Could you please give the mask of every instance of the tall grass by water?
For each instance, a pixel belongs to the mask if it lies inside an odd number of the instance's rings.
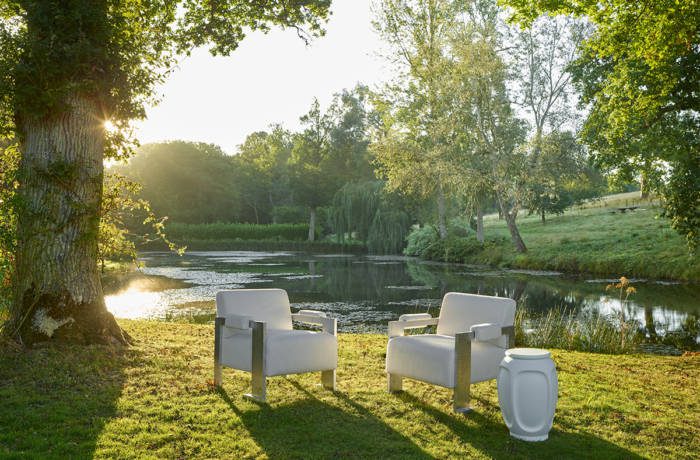
[[[596,312],[585,312],[577,313],[561,308],[554,308],[541,315],[533,315],[528,313],[523,309],[519,309],[516,314],[516,342],[518,346],[541,348],[549,348],[611,354],[623,354],[637,351],[644,340],[644,335],[641,331],[641,326],[637,321],[624,319],[621,315],[612,314],[607,315]]]

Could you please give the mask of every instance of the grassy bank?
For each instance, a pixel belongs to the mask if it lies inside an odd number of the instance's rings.
[[[5,352],[0,357],[0,457],[33,458],[132,458],[136,457],[181,458],[449,458],[538,458],[567,457],[632,458],[640,457],[691,458],[700,450],[700,411],[697,386],[700,375],[700,357],[617,356],[553,351],[560,379],[560,399],[550,440],[542,443],[527,443],[510,438],[500,417],[494,381],[473,386],[475,412],[465,417],[451,413],[449,390],[407,380],[405,394],[386,394],[383,367],[386,338],[378,335],[341,335],[337,393],[333,394],[317,387],[318,374],[271,378],[269,386],[270,406],[259,406],[241,398],[249,384],[245,373],[225,370],[223,391],[215,391],[210,385],[212,361],[212,327],[141,321],[122,321],[139,343],[130,349],[46,347],[20,353]]]
[[[488,216],[485,220],[485,234],[488,241],[483,247],[476,245],[473,236],[468,238],[454,238],[431,252],[429,258],[443,260],[527,269],[555,270],[570,273],[585,273],[661,279],[672,279],[700,281],[700,255],[689,255],[684,239],[671,229],[668,220],[658,217],[661,210],[651,202],[629,199],[617,198],[586,207],[569,210],[562,216],[548,216],[544,225],[537,216],[521,216],[518,220],[519,229],[528,249],[527,254],[519,254],[513,250],[506,224],[496,216]],[[623,213],[615,212],[619,206],[641,206],[636,210]]]

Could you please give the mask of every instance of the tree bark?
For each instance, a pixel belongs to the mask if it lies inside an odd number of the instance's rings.
[[[527,249],[522,239],[516,224],[517,213],[517,209],[512,209],[510,210],[506,209],[503,203],[503,200],[499,197],[498,201],[499,203],[499,207],[506,221],[511,237],[511,239],[515,247],[518,252],[523,253],[527,252]]]
[[[315,241],[316,216],[316,208],[311,206],[310,211],[309,229],[308,236],[308,241],[312,242]]]
[[[544,206],[541,210],[541,220],[542,224],[545,224],[546,222],[545,211]]]
[[[446,208],[445,197],[441,186],[438,191],[437,203],[438,207],[438,225],[439,235],[441,239],[447,238],[448,233],[447,229],[446,218]]]
[[[481,203],[477,203],[477,214],[476,219],[477,217],[476,226],[476,237],[479,242],[482,243],[484,242],[484,238],[483,217],[483,211]]]
[[[103,180],[104,130],[97,104],[87,98],[75,97],[70,99],[64,112],[47,118],[23,120],[21,128],[24,136],[21,159],[18,218],[15,288],[15,295],[10,315],[9,332],[26,345],[50,339],[82,344],[97,343],[113,343],[126,344],[131,339],[120,328],[105,306],[97,262],[97,247]]]
[[[647,199],[649,196],[649,187],[647,175],[646,171],[642,171],[640,181],[640,198],[643,199]]]

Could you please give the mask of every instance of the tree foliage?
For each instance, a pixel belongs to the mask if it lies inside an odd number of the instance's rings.
[[[67,110],[66,102],[75,94],[84,94],[97,100],[105,118],[121,129],[110,135],[110,145],[105,153],[114,157],[124,153],[126,131],[131,120],[144,117],[145,103],[156,100],[155,85],[164,79],[182,54],[187,54],[195,47],[208,47],[213,54],[226,55],[236,49],[247,33],[257,30],[267,31],[273,26],[295,29],[304,40],[321,33],[331,0],[269,1],[253,2],[233,1],[211,2],[203,0],[174,1],[170,0],[147,1],[143,0],[113,1],[78,0],[69,4],[56,0],[33,1],[3,0],[0,4],[0,75],[0,119],[4,120],[3,127],[11,130],[11,119],[20,126],[25,118],[37,118]]]
[[[410,225],[410,218],[402,201],[397,195],[388,192],[383,181],[375,180],[374,181],[352,182],[347,183],[335,194],[332,205],[332,227],[340,242],[345,242],[346,235],[365,242],[370,252],[379,253],[399,253],[404,245]]]
[[[505,3],[515,8],[515,19],[527,24],[542,13],[575,15],[585,17],[595,25],[594,33],[582,43],[582,56],[571,66],[575,82],[581,91],[582,101],[591,108],[583,129],[582,138],[591,148],[599,164],[628,178],[641,174],[656,175],[659,179],[655,185],[664,198],[666,210],[674,228],[685,236],[691,249],[699,244],[700,212],[700,106],[700,5],[697,1],[660,0],[653,2],[634,2],[619,0],[604,3],[581,0],[566,1],[554,0],[506,0]]]
[[[114,171],[142,185],[141,197],[150,203],[157,213],[177,222],[192,223],[209,223],[219,221],[234,221],[238,216],[241,208],[238,189],[234,187],[237,178],[234,166],[230,159],[219,147],[210,144],[175,141],[171,142],[144,145],[127,164],[113,167]]]
[[[451,66],[446,52],[460,23],[459,19],[466,9],[464,2],[448,0],[382,0],[378,5],[374,27],[390,48],[390,59],[396,66],[398,77],[377,94],[375,106],[381,116],[382,123],[373,144],[381,175],[386,178],[389,189],[436,200],[438,228],[442,239],[447,236],[446,203],[452,171],[448,158],[455,148],[456,131],[460,128],[452,116],[452,89],[449,85]]]

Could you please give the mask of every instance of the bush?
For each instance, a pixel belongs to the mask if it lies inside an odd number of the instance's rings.
[[[418,228],[412,230],[407,237],[407,246],[404,250],[404,254],[409,256],[426,257],[425,252],[432,246],[440,241],[439,235],[436,228],[430,225],[426,225],[426,226]]]
[[[309,211],[306,207],[300,206],[275,206],[272,211],[273,220],[278,224],[291,224],[304,223],[309,220]]]
[[[448,236],[467,238],[468,237],[475,237],[476,233],[474,229],[472,229],[469,220],[463,217],[457,217],[450,220],[448,226]]]
[[[166,233],[171,240],[184,244],[191,240],[266,240],[289,241],[305,241],[308,237],[309,224],[266,224],[262,225],[256,224],[230,223],[196,224],[170,223],[166,225]]]

